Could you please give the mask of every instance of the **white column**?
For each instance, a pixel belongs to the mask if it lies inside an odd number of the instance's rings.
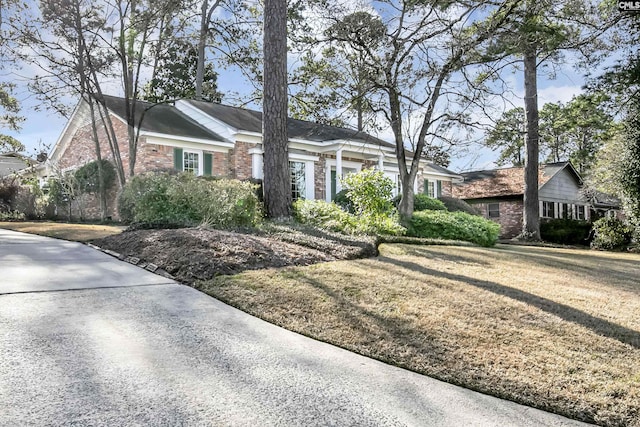
[[[305,161],[305,183],[306,187],[305,196],[307,200],[315,200],[315,170],[313,161]]]
[[[262,179],[263,177],[263,158],[261,153],[257,152],[253,152],[252,155],[252,177],[258,179]]]
[[[384,155],[382,154],[380,154],[378,160],[378,170],[385,172],[384,171]]]
[[[336,193],[339,193],[341,191],[342,165],[342,149],[340,149],[336,151]]]

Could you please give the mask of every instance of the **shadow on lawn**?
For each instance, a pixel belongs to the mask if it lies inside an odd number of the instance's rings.
[[[352,350],[369,357],[377,358],[407,369],[414,370],[416,366],[412,366],[411,359],[398,359],[393,356],[396,346],[401,346],[414,349],[404,354],[412,353],[423,357],[428,356],[432,368],[425,371],[426,375],[436,375],[439,379],[460,385],[465,383],[448,369],[448,354],[452,351],[434,335],[430,335],[425,331],[419,331],[408,321],[392,314],[382,315],[359,305],[322,282],[304,274],[299,274],[296,278],[321,292],[334,301],[338,307],[336,314],[349,325],[350,331],[356,337],[351,337],[347,340],[341,339],[333,340],[329,337],[312,337]],[[385,350],[385,346],[380,347],[380,342],[389,342],[393,347],[393,351]],[[308,331],[299,331],[304,334]],[[409,338],[412,334],[416,337]],[[400,342],[397,337],[402,337]]]
[[[622,343],[630,345],[636,349],[640,349],[640,332],[591,315],[580,310],[530,293],[493,282],[479,280],[462,275],[434,270],[415,263],[382,257],[377,260],[427,275],[441,277],[449,280],[458,281],[528,304],[546,312],[557,316],[567,321],[581,325],[600,335],[614,339]]]
[[[509,257],[516,257],[528,263],[535,262],[540,262],[546,266],[574,272],[579,275],[585,276],[586,280],[593,281],[594,278],[600,277],[604,277],[615,280],[615,286],[624,286],[626,290],[640,294],[640,288],[636,278],[640,273],[640,257],[637,261],[630,259],[621,259],[604,255],[604,256],[591,255],[585,253],[575,254],[549,250],[542,252],[535,250],[527,250],[528,248],[522,250],[509,248],[508,250],[501,248],[496,248],[497,252]],[[602,272],[602,265],[606,265],[606,272]]]

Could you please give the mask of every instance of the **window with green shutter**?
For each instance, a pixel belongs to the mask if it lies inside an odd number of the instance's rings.
[[[206,176],[212,176],[212,171],[213,167],[212,163],[213,161],[213,157],[211,153],[204,153],[204,158],[203,173]]]
[[[437,183],[437,197],[443,196],[442,195],[442,181],[438,180]]]
[[[174,168],[178,171],[183,171],[184,169],[183,150],[180,148],[174,148],[174,158],[173,156],[174,164]]]

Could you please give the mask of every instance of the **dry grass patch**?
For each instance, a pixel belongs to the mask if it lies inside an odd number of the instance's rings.
[[[640,426],[640,257],[636,255],[530,247],[501,246],[491,249],[464,247],[393,245],[380,246],[381,257],[372,259],[333,262],[303,267],[246,272],[236,276],[223,276],[196,285],[204,291],[250,313],[287,328],[342,347],[453,383],[582,420],[610,426]]]
[[[0,228],[61,239],[82,242],[105,237],[121,233],[126,227],[121,226],[85,224],[79,224],[33,221],[35,222],[0,222]]]

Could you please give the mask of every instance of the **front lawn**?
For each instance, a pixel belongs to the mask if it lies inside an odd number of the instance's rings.
[[[0,227],[5,229],[67,240],[84,242],[121,233],[126,227],[122,226],[93,224],[82,224],[64,223],[44,221],[25,221],[23,222],[0,222]]]
[[[197,287],[213,296],[278,325],[350,350],[466,387],[586,421],[612,426],[640,425],[640,259],[639,255],[533,247],[505,246],[489,249],[473,247],[424,246],[383,244],[378,258],[325,263],[302,267],[250,271],[234,276],[221,276],[209,281],[196,283]]]

